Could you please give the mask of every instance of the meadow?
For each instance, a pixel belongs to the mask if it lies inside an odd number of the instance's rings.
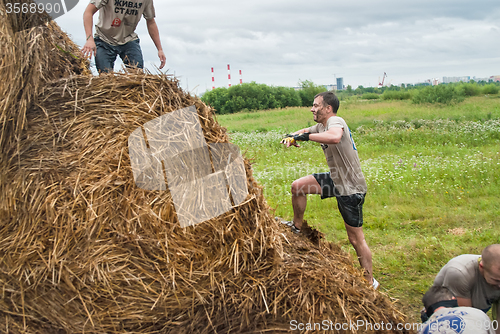
[[[468,98],[459,104],[443,105],[415,105],[408,101],[342,101],[338,114],[347,121],[357,146],[362,168],[369,188],[364,208],[364,233],[373,254],[374,275],[381,284],[381,291],[391,297],[409,317],[409,321],[418,321],[422,295],[430,286],[439,269],[452,257],[462,254],[479,254],[486,245],[500,242],[499,216],[500,210],[499,190],[500,186],[500,96],[496,95]],[[263,187],[266,199],[277,216],[292,219],[290,184],[297,178],[315,172],[328,171],[324,156],[318,143],[308,142],[302,143],[300,148],[286,148],[279,143],[285,134],[314,124],[309,108],[289,108],[217,116],[219,123],[228,129],[231,139],[253,163],[254,176]],[[318,196],[309,196],[305,218],[309,224],[324,233],[327,240],[338,244],[355,259],[355,253],[348,241],[343,223],[334,199],[320,200]]]

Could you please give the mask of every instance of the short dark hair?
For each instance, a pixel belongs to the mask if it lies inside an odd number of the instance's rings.
[[[323,103],[325,106],[328,105],[332,106],[333,113],[336,114],[339,108],[340,103],[337,97],[334,93],[330,91],[326,91],[318,94],[314,97],[316,98],[320,96],[323,97]]]
[[[443,286],[432,286],[424,295],[422,299],[423,304],[426,309],[430,306],[436,303],[443,301],[452,300],[454,296],[454,294],[447,288]]]

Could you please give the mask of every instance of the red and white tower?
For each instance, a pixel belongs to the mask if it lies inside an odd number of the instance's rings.
[[[243,71],[239,70],[240,82],[240,86],[242,83],[242,72]]]
[[[228,87],[231,87],[231,79],[230,70],[230,66],[228,63],[227,67],[228,71]]]
[[[214,69],[212,66],[211,70],[212,76],[212,90],[216,89],[215,88],[214,73]]]

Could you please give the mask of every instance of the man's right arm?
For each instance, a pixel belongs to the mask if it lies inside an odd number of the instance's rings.
[[[92,32],[93,28],[93,15],[98,11],[97,7],[93,4],[89,4],[84,12],[83,17],[84,27],[86,39],[86,42],[82,49],[83,55],[88,58],[91,58],[96,51],[96,47]]]

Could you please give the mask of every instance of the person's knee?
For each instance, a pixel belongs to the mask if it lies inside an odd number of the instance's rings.
[[[294,180],[296,181],[292,182],[291,189],[292,195],[294,196],[303,195],[303,188],[300,184],[299,180]]]

